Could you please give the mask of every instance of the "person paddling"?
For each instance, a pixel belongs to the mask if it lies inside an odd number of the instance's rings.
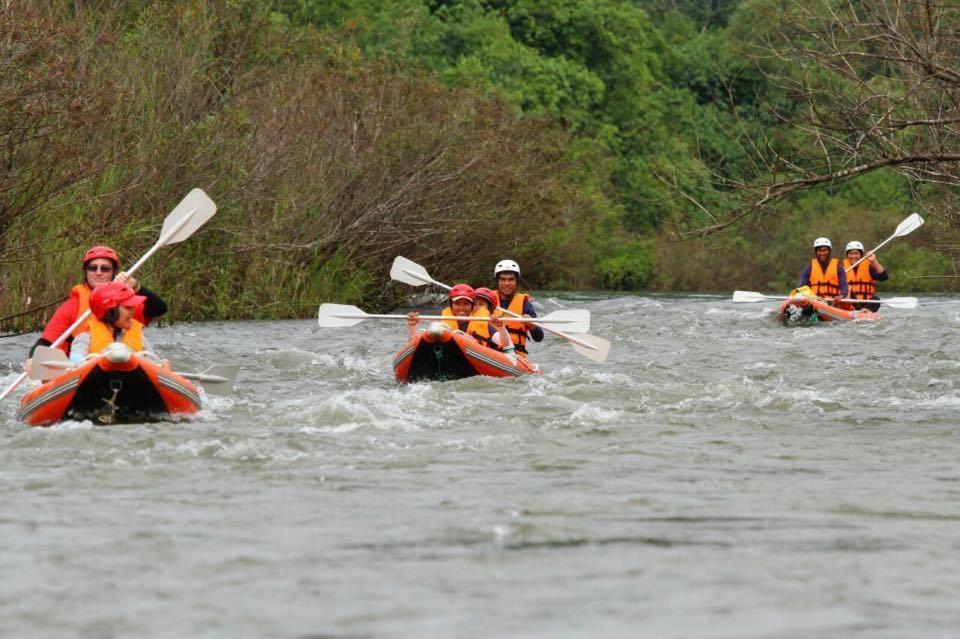
[[[864,245],[858,241],[850,241],[846,247],[846,257],[843,262],[843,271],[850,269],[848,276],[848,281],[850,292],[850,298],[866,300],[880,300],[875,291],[875,281],[885,281],[889,279],[889,274],[879,262],[877,257],[871,251],[856,267],[852,266],[864,256]],[[876,312],[879,308],[880,304],[856,303],[851,306],[857,310],[864,309]]]
[[[475,293],[474,289],[466,284],[456,284],[448,291],[448,304],[441,310],[441,315],[447,317],[461,316],[465,317],[471,315],[474,309]],[[419,321],[419,312],[412,312],[407,315],[408,335],[412,340],[417,335],[417,325]],[[446,326],[452,330],[467,332],[468,327],[472,322],[451,320],[442,321]]]
[[[505,309],[519,316],[533,318],[537,317],[531,298],[527,294],[517,292],[518,281],[520,276],[520,267],[514,260],[502,260],[495,265],[494,274],[497,282],[498,302],[499,308]],[[507,331],[517,351],[524,355],[528,354],[526,345],[529,338],[536,342],[542,341],[544,334],[542,329],[538,327],[529,328],[527,324],[506,321]]]
[[[483,288],[475,290],[467,284],[457,284],[448,291],[448,305],[442,309],[441,315],[445,317],[468,317],[477,318],[467,321],[449,319],[442,322],[450,329],[463,332],[469,335],[482,345],[493,348],[512,351],[513,347],[504,323],[495,312],[496,295],[493,291]],[[412,341],[416,336],[420,313],[412,312],[407,315],[408,336]],[[500,344],[508,344],[506,349],[501,349]],[[494,330],[491,334],[489,326],[493,326]],[[491,310],[495,313],[492,317]]]
[[[828,237],[819,237],[814,242],[815,258],[803,269],[797,288],[808,286],[815,295],[824,299],[831,300],[835,305],[840,303],[840,299],[846,296],[848,292],[848,287],[846,273],[840,266],[837,258],[831,258],[832,244]]]
[[[95,355],[112,343],[117,342],[123,343],[135,352],[152,351],[152,347],[143,332],[144,324],[135,318],[135,310],[146,302],[146,296],[138,295],[130,286],[118,281],[100,284],[89,297],[89,307],[93,316],[87,322],[82,332],[74,338],[69,360],[80,363],[90,355]]]
[[[470,322],[470,335],[486,346],[506,352],[511,352],[515,349],[504,322],[501,317],[501,312],[498,308],[498,296],[496,292],[484,287],[475,288],[475,304],[473,316],[478,317],[489,318],[488,323]]]
[[[89,298],[96,288],[115,279],[129,286],[141,295],[144,302],[135,309],[135,318],[146,326],[153,319],[167,313],[167,304],[160,296],[145,287],[135,278],[119,271],[119,259],[115,251],[107,246],[94,246],[84,254],[82,262],[84,281],[71,289],[69,298],[55,311],[38,339],[30,349],[28,358],[24,363],[24,369],[29,372],[32,362],[33,353],[38,346],[49,346],[89,308]],[[72,340],[85,329],[82,324],[59,348],[69,355]]]

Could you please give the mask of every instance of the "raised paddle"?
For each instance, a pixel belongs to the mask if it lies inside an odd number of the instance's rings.
[[[606,361],[610,348],[610,342],[603,338],[589,334],[585,334],[574,337],[553,328],[533,322],[533,326],[538,326],[544,330],[570,342],[575,351],[597,362],[602,363]],[[394,261],[390,273],[392,279],[414,286],[420,286],[426,284],[432,284],[449,291],[451,287],[431,278],[425,268],[415,262],[401,256],[397,256]],[[505,310],[506,314],[516,318],[521,318],[518,314]]]
[[[227,364],[215,364],[200,373],[176,372],[174,373],[189,380],[201,382],[205,391],[212,395],[224,395],[229,394],[235,382],[240,366]],[[60,375],[65,371],[81,365],[70,361],[62,351],[55,348],[40,346],[35,351],[30,375],[31,379],[47,381]]]
[[[901,237],[909,234],[923,225],[924,219],[917,213],[913,213],[900,223],[892,235],[872,250],[866,253],[849,267],[845,269],[848,273],[852,270],[871,254],[875,253],[886,244],[897,237]]]
[[[216,205],[202,189],[194,188],[166,217],[157,243],[132,266],[125,272],[131,276],[161,247],[181,242],[189,237],[216,213]],[[72,332],[88,319],[92,312],[88,309],[61,335],[50,346],[56,347],[63,343]],[[29,375],[24,371],[0,396],[0,400],[6,399]]]
[[[319,326],[325,328],[349,327],[370,319],[385,319],[396,320],[407,319],[407,315],[393,314],[368,314],[355,306],[325,303],[319,307],[318,320]],[[589,311],[574,309],[556,311],[542,318],[523,318],[511,321],[526,323],[538,323],[542,322],[563,324],[564,330],[574,333],[586,333],[589,329]],[[483,318],[463,316],[421,315],[418,319],[441,321],[445,320],[466,321],[478,321],[490,318]]]

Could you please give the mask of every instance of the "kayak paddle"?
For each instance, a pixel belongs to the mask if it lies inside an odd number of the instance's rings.
[[[845,270],[849,272],[864,260],[867,259],[867,255],[875,253],[886,244],[897,237],[901,237],[909,234],[923,225],[924,219],[917,213],[913,213],[901,222],[897,227],[892,235],[872,250],[867,253]]]
[[[70,361],[62,351],[56,348],[41,346],[35,350],[29,378],[46,382],[55,378],[65,371],[83,365]],[[225,395],[230,393],[240,368],[240,365],[215,364],[200,373],[176,372],[174,373],[189,380],[201,382],[205,391],[212,395]]]
[[[841,302],[854,303],[876,303],[899,309],[912,309],[917,307],[918,301],[916,297],[893,297],[895,298],[872,300],[850,299],[842,299]],[[799,301],[807,298],[800,296],[777,296],[765,295],[757,292],[745,291],[734,291],[732,302],[745,303],[759,302],[767,300],[789,300],[793,299]]]
[[[533,322],[533,326],[538,326],[544,330],[570,342],[575,351],[599,363],[606,362],[610,348],[610,342],[603,338],[588,334],[579,335],[575,337],[544,325]],[[414,286],[420,286],[426,284],[432,284],[449,291],[451,287],[433,279],[424,267],[402,256],[397,256],[394,261],[390,273],[392,279]],[[506,314],[516,318],[520,316],[507,310]]]
[[[194,188],[187,195],[167,216],[162,227],[160,237],[155,245],[132,266],[125,272],[130,276],[138,269],[161,247],[177,243],[189,238],[192,234],[214,215],[217,209],[216,205],[202,189]],[[50,346],[56,347],[63,343],[74,330],[87,320],[92,312],[88,309],[61,335]],[[8,397],[29,375],[24,371],[0,396],[0,400]]]
[[[325,328],[346,327],[353,326],[369,319],[387,319],[396,320],[407,319],[407,315],[395,314],[368,314],[355,306],[325,303],[319,307],[318,320],[319,326]],[[511,319],[506,321],[525,323],[553,323],[564,324],[563,329],[571,333],[586,333],[589,329],[590,316],[588,310],[558,310],[541,318],[529,318]],[[490,318],[483,318],[464,316],[421,315],[418,319],[429,320],[482,321]]]
[[[916,297],[893,297],[895,298],[870,300],[856,299],[842,299],[841,302],[854,303],[860,303],[881,304],[892,308],[903,309],[915,309],[918,305],[918,301]]]

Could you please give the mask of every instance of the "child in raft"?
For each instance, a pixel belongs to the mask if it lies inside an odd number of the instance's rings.
[[[443,320],[448,328],[466,333],[481,344],[512,356],[514,348],[504,324],[498,313],[490,314],[496,307],[495,293],[485,288],[475,290],[467,284],[458,284],[451,288],[448,294],[448,305],[442,310],[441,315],[452,317],[474,317],[478,319],[469,321]],[[410,312],[407,317],[408,337],[412,341],[418,333],[419,312]],[[508,344],[507,349],[501,348],[500,344]]]
[[[134,318],[134,310],[143,304],[146,298],[136,294],[134,290],[120,281],[112,281],[96,288],[90,296],[89,305],[93,316],[87,323],[84,330],[74,339],[69,357],[72,362],[79,363],[103,350],[112,343],[117,342],[125,344],[135,352],[152,351],[151,344],[143,333],[144,325]],[[164,360],[160,363],[164,368],[169,369],[169,361]]]

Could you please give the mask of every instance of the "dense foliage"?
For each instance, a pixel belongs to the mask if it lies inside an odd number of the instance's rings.
[[[723,187],[754,175],[764,148],[812,148],[810,135],[785,123],[806,105],[775,79],[787,63],[755,56],[775,26],[769,0],[218,0],[139,1],[122,3],[16,2],[0,15],[0,224],[0,307],[19,317],[6,326],[36,325],[45,314],[32,311],[59,298],[77,278],[77,259],[86,245],[108,241],[132,260],[155,241],[158,223],[192,185],[206,188],[222,209],[208,230],[156,259],[143,273],[150,283],[176,301],[174,318],[269,317],[308,315],[320,300],[390,304],[395,289],[385,283],[388,263],[398,253],[422,261],[445,279],[485,280],[492,262],[506,255],[523,262],[528,286],[679,290],[782,289],[791,285],[818,234],[873,243],[885,238],[912,207],[918,194],[904,176],[887,171],[799,195],[778,205],[777,215],[748,220],[726,233],[676,243],[678,234],[712,223],[715,212],[730,204]],[[943,281],[907,277],[952,272],[957,266],[929,249],[933,224],[886,252],[894,290],[941,290]]]

